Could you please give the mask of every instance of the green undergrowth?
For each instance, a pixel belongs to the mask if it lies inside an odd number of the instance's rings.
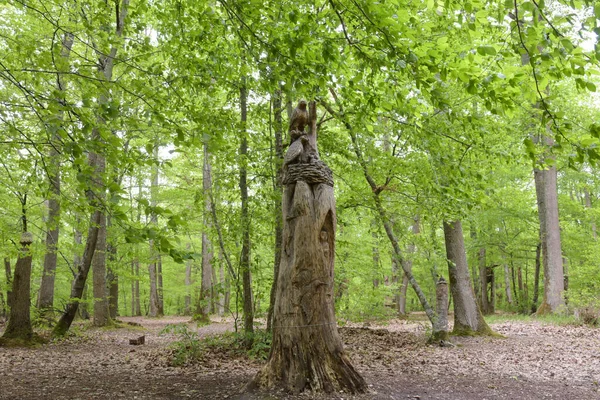
[[[536,321],[551,325],[564,326],[581,326],[585,325],[592,326],[595,324],[586,324],[584,320],[573,315],[555,314],[535,315],[513,314],[495,314],[491,315],[485,316],[485,321],[489,324],[509,322],[534,322]]]
[[[252,335],[248,335],[238,332],[231,332],[203,337],[200,337],[196,331],[192,330],[185,324],[172,324],[166,326],[160,333],[161,335],[166,334],[173,334],[177,336],[177,340],[171,344],[172,354],[171,363],[175,366],[180,366],[204,360],[207,357],[222,355],[228,358],[241,357],[256,360],[267,360],[271,345],[271,334],[263,330],[256,330]]]

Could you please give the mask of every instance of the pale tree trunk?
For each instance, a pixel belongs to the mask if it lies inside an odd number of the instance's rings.
[[[511,305],[513,304],[512,293],[511,289],[510,276],[509,268],[508,264],[504,261],[504,282],[506,299],[508,304]]]
[[[228,310],[228,303],[226,306],[226,296],[228,296],[227,292],[228,288],[226,285],[225,279],[224,268],[221,260],[219,267],[219,282],[220,292],[218,296],[218,301],[217,312],[219,316],[223,316],[226,310]]]
[[[469,271],[464,244],[464,240],[461,222],[459,219],[454,222],[443,222],[451,292],[454,306],[454,325],[453,334],[460,335],[471,335],[475,334],[490,335],[494,334],[485,321],[481,312],[476,302],[474,291],[470,281]]]
[[[402,284],[400,291],[399,302],[398,307],[398,311],[400,315],[406,315],[406,304],[408,284],[409,284],[407,275],[403,273]],[[412,258],[416,250],[416,246],[413,240],[408,246],[407,249],[408,258],[404,260],[404,264],[403,268],[412,272]],[[420,232],[420,219],[418,215],[413,218],[412,231],[413,235],[417,236]]]
[[[57,132],[52,137],[49,154],[48,171],[49,184],[48,215],[46,241],[46,251],[43,268],[37,307],[44,314],[53,315],[54,287],[57,262],[57,249],[59,238],[60,210],[60,186],[61,182],[60,173],[60,148],[61,139]],[[74,37],[71,33],[64,32],[62,42],[61,57],[65,64],[69,57],[73,43]],[[57,74],[57,91],[65,91],[62,74]],[[62,122],[63,118],[63,111],[58,111],[58,121]],[[57,99],[60,104],[65,102],[61,99]]]
[[[193,261],[188,259],[186,263],[186,267],[185,282],[184,282],[186,289],[186,294],[184,298],[184,315],[191,315],[191,305],[192,277],[192,273]],[[188,242],[186,246],[186,250],[190,251],[191,247],[191,243]]]
[[[563,311],[565,305],[563,297],[564,283],[560,233],[557,190],[557,169],[554,165],[546,169],[535,168],[534,173],[540,228],[540,234],[542,246],[542,257],[544,276],[544,294],[542,303],[538,309],[536,314],[557,313]],[[543,141],[545,146],[549,147],[553,146],[553,139],[544,136]],[[555,160],[554,156],[548,156],[545,160]]]
[[[277,283],[279,268],[281,257],[282,235],[282,218],[281,199],[283,187],[282,182],[283,148],[282,102],[282,92],[279,90],[274,93],[272,105],[274,118],[275,154],[273,160],[273,164],[276,172],[273,184],[274,197],[275,238],[274,251],[273,282],[271,287],[269,308],[268,312],[266,329],[270,332],[272,329],[272,324],[273,310],[275,302],[275,297],[277,289]]]
[[[296,159],[286,161],[284,168],[283,228],[282,254],[274,310],[272,347],[268,362],[252,381],[250,387],[270,388],[280,386],[291,393],[298,393],[304,390],[320,391],[329,393],[343,391],[353,393],[366,391],[366,383],[354,368],[344,351],[342,342],[338,333],[334,311],[333,295],[336,217],[335,202],[331,170],[319,159],[316,147],[316,104],[310,102],[310,130],[308,136],[299,136],[294,142],[301,151]]]
[[[200,291],[196,308],[196,319],[205,322],[209,322],[210,307],[211,301],[212,275],[213,252],[211,242],[207,233],[211,229],[210,216],[212,212],[211,193],[212,187],[211,164],[210,159],[211,155],[208,148],[208,143],[205,142],[203,146],[203,189],[204,203],[203,220],[202,243],[202,253],[201,276]]]
[[[439,341],[443,342],[449,339],[448,324],[448,300],[449,302],[448,293],[448,285],[444,278],[440,276],[436,284],[436,309],[437,319],[433,325],[433,329],[431,341]]]
[[[160,316],[164,315],[164,308],[163,289],[163,285],[162,262],[162,256],[159,251],[157,258],[157,284],[158,306],[158,313]]]
[[[240,268],[242,276],[243,290],[244,331],[248,335],[252,334],[254,330],[253,324],[254,320],[251,279],[250,262],[250,222],[248,200],[247,173],[247,161],[248,151],[246,122],[247,124],[247,101],[248,93],[246,85],[246,79],[244,76],[240,89],[240,105],[242,129],[241,134],[241,141],[239,151],[240,168],[239,183],[241,202],[242,249],[240,259]],[[250,335],[247,340],[251,340]]]
[[[157,317],[161,316],[160,309],[158,287],[157,265],[159,256],[157,248],[153,239],[152,238],[149,242],[151,261],[148,266],[150,283],[149,304],[148,317]],[[152,169],[150,195],[151,199],[150,203],[153,208],[157,206],[157,194],[159,179],[158,165],[153,164]],[[158,218],[155,212],[152,212],[150,220],[151,225],[157,230]],[[153,154],[156,160],[158,158],[159,144],[155,143]]]
[[[94,306],[93,321],[94,326],[106,326],[109,322],[109,314],[107,297],[106,292],[106,216],[103,211],[100,219],[98,236],[92,264],[92,269]]]
[[[83,291],[82,296],[82,301],[78,308],[79,318],[86,320],[90,320],[90,315],[88,311],[87,294],[87,284],[86,284]],[[83,235],[77,226],[74,230],[74,242],[77,248],[83,243]],[[76,250],[73,256],[73,264],[74,268],[78,268],[78,267],[82,262],[82,256]],[[76,217],[77,223],[78,227],[80,223],[80,218],[79,216]]]
[[[21,236],[20,243],[22,247],[15,266],[14,276],[12,284],[12,303],[7,327],[2,338],[11,339],[19,339],[28,341],[33,339],[33,331],[30,316],[30,300],[31,270],[32,258],[30,250],[30,246],[33,241],[33,235],[26,231],[26,225],[24,225],[24,231]]]
[[[142,316],[140,296],[140,284],[139,280],[140,274],[140,264],[137,258],[134,262],[135,277],[134,286],[134,300],[135,298],[134,308],[135,310],[133,315],[138,316]]]
[[[490,282],[488,280],[488,276],[486,264],[486,251],[485,247],[481,247],[478,252],[479,277],[480,291],[480,300],[481,310],[485,315],[492,313],[491,308],[490,299],[488,291],[488,287],[490,286]]]
[[[107,244],[107,251],[109,264],[107,270],[107,285],[106,289],[108,293],[108,305],[109,317],[114,320],[117,318],[118,314],[119,289],[118,276],[115,271],[117,259],[117,249],[114,243],[112,241]],[[107,228],[109,232],[112,223],[110,216],[107,219]]]
[[[585,205],[586,209],[591,210],[592,208],[591,198],[589,190],[587,187],[584,187],[584,195]],[[591,221],[591,228],[594,240],[597,240],[597,228],[595,219],[592,214]]]

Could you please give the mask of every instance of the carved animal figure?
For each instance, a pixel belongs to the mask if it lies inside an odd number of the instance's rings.
[[[304,144],[308,143],[308,139],[306,135],[302,135],[292,142],[292,143],[289,147],[284,157],[284,167],[292,163],[298,162],[304,150]]]
[[[308,123],[308,119],[307,102],[304,100],[300,100],[297,107],[293,111],[290,120],[289,132],[298,131],[303,132],[305,127]]]

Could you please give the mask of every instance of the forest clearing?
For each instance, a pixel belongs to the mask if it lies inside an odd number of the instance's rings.
[[[0,396],[8,398],[244,398],[585,399],[598,398],[600,301],[600,95],[600,1],[587,0],[0,0],[0,335]]]
[[[344,344],[358,370],[365,376],[369,388],[367,394],[354,396],[347,393],[320,395],[307,393],[294,396],[280,392],[257,395],[244,394],[243,389],[264,362],[241,355],[234,357],[222,350],[209,351],[198,361],[182,366],[172,366],[172,344],[181,338],[173,333],[159,333],[169,324],[187,324],[200,338],[233,330],[232,319],[214,319],[212,325],[197,327],[184,317],[167,317],[160,319],[125,317],[122,321],[140,323],[142,327],[96,328],[77,329],[77,334],[64,340],[30,349],[16,348],[0,349],[0,370],[4,371],[0,384],[0,399],[11,399],[194,399],[458,399],[470,400],[495,399],[555,399],[588,400],[600,398],[600,336],[597,328],[553,324],[541,321],[509,321],[492,323],[491,327],[507,338],[462,337],[455,340],[457,347],[449,348],[426,344],[426,324],[413,321],[395,320],[380,326],[374,325],[351,324],[340,329]],[[146,345],[132,347],[127,340],[142,334],[146,335]]]

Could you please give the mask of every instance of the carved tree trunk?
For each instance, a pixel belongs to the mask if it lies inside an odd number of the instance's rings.
[[[448,263],[450,286],[453,300],[454,310],[454,325],[453,334],[462,335],[485,334],[483,335],[493,334],[493,332],[486,323],[480,310],[476,302],[474,291],[471,283],[464,244],[462,227],[460,219],[453,222],[444,222],[444,233]]]
[[[28,232],[23,232],[20,241],[22,248],[15,267],[14,278],[12,284],[12,304],[8,324],[2,338],[29,340],[33,339],[33,333],[30,316],[30,287],[32,258],[29,247],[33,241],[33,236]]]
[[[343,348],[336,324],[333,299],[336,214],[332,175],[328,167],[318,159],[316,144],[316,105],[311,101],[310,110],[310,131],[306,139],[304,134],[295,141],[302,143],[301,152],[296,160],[287,160],[284,169],[283,220],[283,245],[274,310],[272,347],[268,362],[250,384],[250,388],[280,386],[296,394],[304,390],[331,392],[342,390],[353,393],[366,391],[366,383],[353,367]]]

